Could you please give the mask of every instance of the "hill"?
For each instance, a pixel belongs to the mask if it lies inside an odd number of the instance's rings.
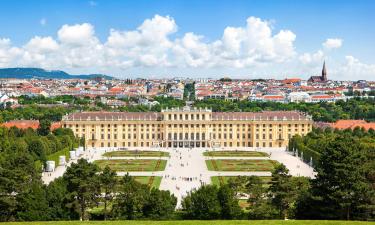
[[[101,77],[109,80],[114,79],[113,77],[106,75],[100,74],[76,75],[72,75],[60,70],[46,70],[39,68],[2,68],[4,69],[0,69],[0,78],[8,78],[29,79],[33,78],[42,79],[93,79],[99,77]]]

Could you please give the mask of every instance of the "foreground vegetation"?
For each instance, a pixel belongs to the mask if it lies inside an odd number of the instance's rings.
[[[82,221],[68,221],[40,222],[25,222],[5,223],[2,224],[6,225],[68,225],[102,225],[100,224],[109,225],[234,225],[232,224],[241,225],[249,225],[247,224],[256,225],[361,225],[372,224],[371,222],[355,221],[327,221],[317,220],[313,221],[301,220],[291,220],[287,221],[281,220],[254,220],[250,221],[242,220],[216,220],[200,221],[196,220],[190,221],[185,221],[179,220],[177,221]]]

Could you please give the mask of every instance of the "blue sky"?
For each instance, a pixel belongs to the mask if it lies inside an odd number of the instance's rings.
[[[327,1],[312,0],[308,1],[287,0],[243,1],[208,0],[204,1],[113,1],[107,0],[81,1],[77,0],[53,1],[33,1],[1,0],[0,5],[0,60],[0,67],[17,66],[39,66],[49,69],[62,69],[74,73],[86,73],[101,72],[113,74],[120,77],[131,76],[151,77],[156,76],[201,76],[220,77],[227,74],[236,77],[268,77],[283,78],[289,76],[300,76],[304,78],[319,72],[323,60],[327,60],[328,69],[334,79],[375,79],[375,59],[373,55],[375,35],[375,1],[337,1],[333,0]],[[238,28],[227,33],[228,37],[237,37],[225,44],[224,30],[229,27]],[[282,30],[289,32],[282,41],[274,41]],[[155,32],[159,39],[154,40],[143,33]],[[117,34],[116,42],[110,43],[111,30]],[[139,29],[146,20],[150,20],[150,27]],[[138,32],[133,41],[129,35],[132,32]],[[263,28],[254,31],[251,27],[258,25]],[[65,36],[59,32],[65,24]],[[80,38],[86,39],[87,43],[76,40]],[[328,44],[323,46],[327,39],[332,39]],[[269,28],[272,34],[266,33]],[[77,35],[72,37],[70,32]],[[165,28],[164,33],[159,31]],[[250,17],[254,19],[249,22]]]

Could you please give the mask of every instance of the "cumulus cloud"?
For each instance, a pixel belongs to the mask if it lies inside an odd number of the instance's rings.
[[[312,53],[305,53],[299,56],[299,61],[306,65],[310,65],[314,66],[318,64],[320,65],[323,61],[325,56],[324,52],[321,50],[316,51],[318,52]]]
[[[345,62],[335,71],[333,72],[338,75],[336,76],[341,76],[347,79],[354,80],[363,79],[374,80],[375,74],[375,64],[367,64],[362,62],[358,59],[350,55],[347,56],[345,56]]]
[[[249,17],[246,21],[246,25],[237,27],[228,26],[224,30],[220,38],[216,40],[209,41],[202,35],[191,32],[175,35],[179,29],[173,17],[156,15],[154,17],[147,19],[134,30],[123,30],[111,29],[105,41],[100,41],[95,34],[95,29],[93,25],[88,23],[76,24],[65,24],[57,32],[57,38],[37,36],[30,39],[27,43],[20,47],[12,46],[10,39],[0,38],[0,67],[19,66],[38,66],[50,69],[77,69],[81,71],[90,70],[122,71],[137,68],[146,69],[163,68],[178,69],[182,68],[201,69],[248,69],[261,70],[265,68],[279,68],[278,72],[287,67],[298,59],[305,68],[311,69],[320,66],[329,53],[329,49],[339,48],[342,44],[342,40],[337,38],[329,38],[323,44],[323,48],[317,52],[297,54],[294,44],[297,35],[289,30],[283,30],[275,31],[270,21],[265,20],[255,17]],[[373,66],[361,63],[354,58],[347,57],[347,63],[342,68],[355,73],[371,73]]]
[[[321,45],[327,49],[336,49],[341,47],[343,43],[343,40],[338,38],[329,38]]]
[[[224,67],[244,68],[261,64],[280,63],[287,61],[296,55],[294,44],[296,36],[292,31],[284,30],[274,33],[270,22],[254,17],[248,17],[245,27],[226,27],[220,39],[207,43],[204,36],[190,32],[183,34],[181,39],[170,37],[177,32],[178,27],[173,17],[156,15],[154,17],[146,20],[134,30],[119,30],[111,29],[107,40],[103,43],[96,37],[94,26],[88,23],[69,25],[63,25],[57,32],[57,39],[55,40],[51,37],[41,37],[37,36],[33,38],[21,48],[22,53],[19,61],[13,64],[28,65],[33,64],[51,67],[73,68],[96,67],[114,67],[122,69],[134,67],[184,67],[201,68]]]
[[[94,35],[94,28],[91,24],[87,23],[82,23],[84,24],[68,25],[64,25],[59,29],[58,34],[58,38],[62,43],[66,44],[75,45],[77,46],[91,44],[92,42],[96,42],[97,38]]]

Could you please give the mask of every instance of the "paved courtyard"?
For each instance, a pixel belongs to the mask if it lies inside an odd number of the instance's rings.
[[[211,176],[236,176],[240,175],[247,176],[253,175],[260,176],[270,176],[271,172],[252,172],[230,171],[226,172],[218,171],[208,171],[205,160],[210,159],[272,159],[284,164],[290,170],[290,174],[294,176],[301,176],[314,177],[313,168],[296,157],[285,151],[285,148],[242,148],[237,150],[257,151],[269,153],[269,157],[215,157],[203,156],[203,152],[207,151],[214,151],[211,149],[196,148],[192,149],[186,148],[169,149],[155,148],[144,148],[144,150],[155,151],[163,151],[171,153],[169,157],[104,157],[103,155],[105,152],[117,150],[105,148],[106,149],[87,149],[80,158],[84,158],[91,162],[103,159],[161,159],[168,160],[165,171],[145,172],[128,172],[133,176],[161,176],[162,180],[159,189],[171,191],[178,199],[178,207],[181,207],[181,199],[190,191],[201,186],[203,184],[207,184],[211,183]],[[78,160],[72,160],[65,166],[58,166],[55,171],[50,173],[44,172],[42,178],[44,183],[48,183],[58,177],[62,176],[66,169],[72,162],[76,162]],[[127,172],[117,172],[118,175],[123,176]],[[215,151],[228,150],[216,148]],[[235,151],[235,148],[229,149]]]

